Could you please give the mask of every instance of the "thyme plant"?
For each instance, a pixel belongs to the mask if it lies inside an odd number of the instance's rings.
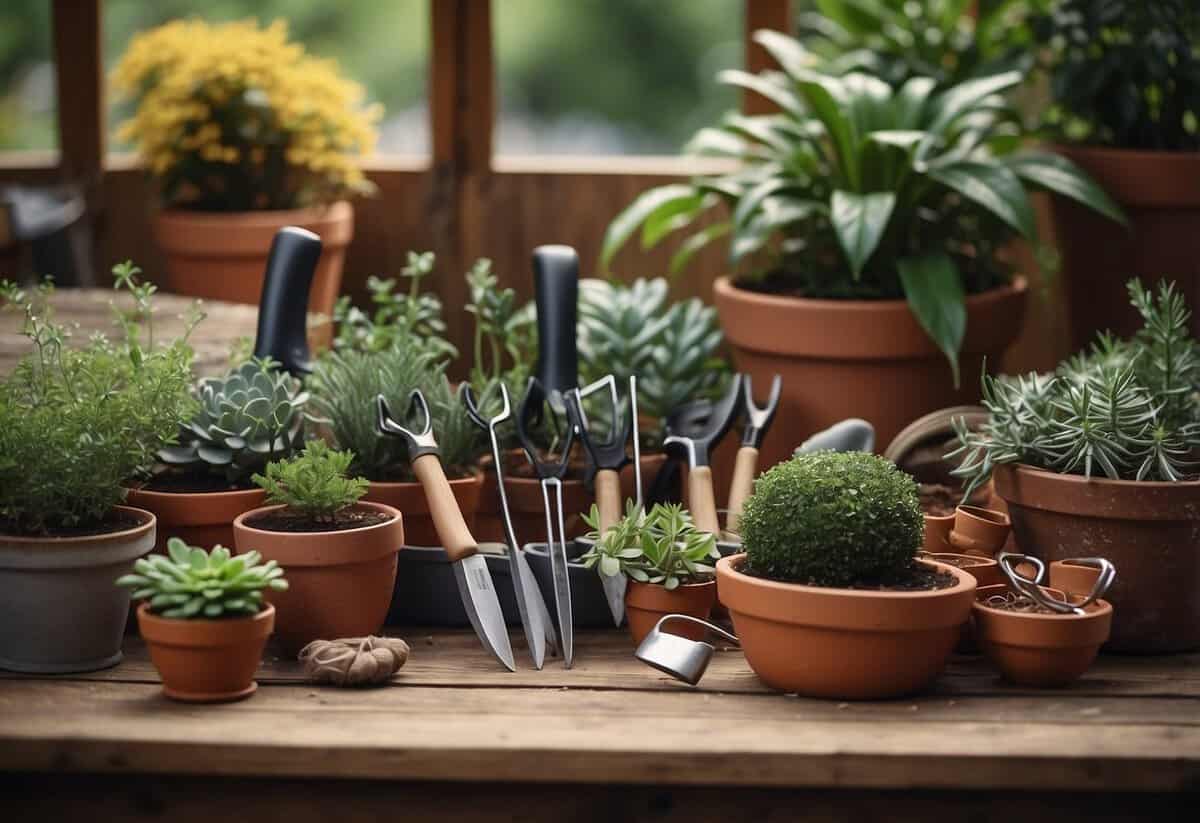
[[[254,474],[253,482],[266,491],[268,504],[282,504],[316,523],[333,523],[338,513],[356,503],[367,490],[367,481],[360,477],[349,477],[348,473],[354,457],[353,452],[333,450],[322,440],[309,441],[304,451],[291,459],[268,464],[264,474]]]

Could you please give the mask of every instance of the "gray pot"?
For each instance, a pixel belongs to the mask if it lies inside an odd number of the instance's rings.
[[[149,511],[123,506],[117,509],[140,520],[140,526],[120,532],[71,538],[37,538],[0,535],[0,668],[29,673],[63,673],[92,671],[113,666],[121,660],[121,643],[129,614],[130,590],[114,585],[117,578],[131,570],[135,559],[148,553],[155,544],[156,518]]]
[[[398,567],[392,601],[386,621],[387,625],[398,625],[438,627],[467,627],[471,625],[464,609],[454,575],[444,551],[441,547],[427,547],[405,546],[398,552]],[[484,553],[507,625],[520,627],[521,623],[510,575],[508,561],[504,554]]]

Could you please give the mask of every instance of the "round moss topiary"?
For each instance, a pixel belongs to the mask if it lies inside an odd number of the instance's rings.
[[[818,452],[801,455],[770,469],[756,481],[741,518],[740,529],[747,558],[746,572],[774,580],[822,586],[843,587],[900,574],[909,566],[924,537],[917,483],[888,460],[862,452]]]

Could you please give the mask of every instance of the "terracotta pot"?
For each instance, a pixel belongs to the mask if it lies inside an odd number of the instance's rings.
[[[253,678],[260,661],[265,644],[274,627],[276,609],[270,603],[256,615],[242,618],[218,620],[193,619],[187,620],[163,618],[150,612],[147,604],[142,604],[137,611],[140,633],[146,642],[150,656],[163,681],[163,691],[166,696],[179,701],[202,703],[237,701],[256,692],[257,684]]]
[[[125,502],[154,513],[158,521],[157,540],[153,549],[160,554],[165,554],[168,539],[178,537],[190,545],[208,549],[218,544],[233,549],[233,521],[241,514],[262,506],[266,498],[266,492],[260,488],[223,492],[183,493],[152,491],[130,487]]]
[[[1047,562],[1101,554],[1113,563],[1118,574],[1107,596],[1116,613],[1109,650],[1152,654],[1200,649],[1200,503],[1200,481],[1174,483],[1118,481],[1059,474],[1023,466],[1004,465],[994,470],[995,491],[1007,501],[1016,543],[1021,552],[1036,556]]]
[[[120,505],[117,510],[138,520],[138,526],[109,534],[61,538],[0,535],[0,668],[29,673],[62,673],[91,671],[111,667],[120,661],[122,640],[129,614],[130,590],[115,585],[115,579],[132,570],[134,560],[154,547],[156,523],[153,513]]]
[[[153,231],[166,259],[165,291],[209,299],[256,305],[260,299],[267,257],[274,235],[284,226],[299,226],[320,235],[323,248],[310,291],[309,310],[331,316],[340,288],[345,250],[353,235],[354,213],[349,202],[340,201],[327,206],[291,210],[223,213],[165,209],[154,216]]]
[[[1062,561],[1055,561],[1050,564],[1048,572],[1048,582],[1050,587],[1065,592],[1069,595],[1084,597],[1090,594],[1101,572],[1098,568]]]
[[[925,688],[939,675],[959,639],[970,612],[976,586],[975,579],[966,571],[936,563],[926,564],[954,575],[957,584],[945,589],[922,592],[882,592],[815,587],[767,580],[740,573],[745,554],[722,558],[717,564],[717,580],[720,599],[728,609],[750,667],[771,688],[813,697],[844,699],[874,699],[899,696]]]
[[[422,485],[418,482],[371,482],[362,500],[386,505],[400,511],[403,515],[405,540],[409,546],[436,547],[442,545],[436,532]],[[484,540],[475,533],[476,513],[479,507],[484,474],[477,472],[467,477],[450,479],[449,484],[467,525],[477,540]]]
[[[1008,286],[966,298],[968,322],[961,355],[961,387],[955,390],[950,365],[918,323],[904,300],[859,301],[817,300],[762,294],[736,287],[727,276],[715,281],[713,296],[738,369],[749,373],[756,385],[767,386],[775,373],[783,376],[783,393],[775,420],[760,452],[760,465],[768,467],[790,456],[792,450],[808,436],[848,417],[863,417],[876,427],[876,443],[887,444],[910,422],[935,409],[978,401],[983,358],[996,369],[1003,353],[1020,331],[1028,286],[1023,277]]]
[[[953,527],[955,516],[951,515],[925,515],[924,519],[923,550],[930,553],[946,553],[952,551],[948,540],[950,531]]]
[[[246,525],[257,514],[278,510],[283,506],[268,506],[240,515],[233,524],[238,554],[257,549],[266,560],[276,560],[284,569],[290,587],[285,591],[270,591],[267,598],[277,607],[276,635],[287,653],[293,655],[311,640],[372,635],[378,632],[387,614],[395,581],[398,552],[404,542],[403,520],[399,511],[384,504],[359,502],[355,509],[386,513],[393,518],[382,524],[333,532],[273,532]]]
[[[716,601],[716,581],[678,586],[675,590],[667,590],[661,585],[630,580],[626,594],[626,615],[627,623],[635,645],[639,644],[662,617],[672,613],[684,614],[701,619],[707,619]],[[704,640],[708,632],[704,627],[677,621],[664,627],[664,631],[697,640]]]
[[[950,546],[962,554],[985,558],[992,558],[1003,549],[1009,537],[1011,529],[1010,517],[1005,513],[974,506],[957,506],[953,526],[946,538]]]
[[[1069,299],[1073,348],[1079,349],[1091,343],[1097,332],[1107,329],[1126,337],[1142,326],[1140,315],[1129,303],[1125,282],[1136,276],[1148,285],[1164,279],[1173,280],[1193,308],[1200,305],[1200,206],[1200,152],[1158,152],[1061,145],[1054,148],[1086,171],[1122,207],[1131,223],[1129,231],[1061,196],[1052,199],[1055,233],[1062,256],[1062,271]],[[1192,335],[1200,337],[1200,312],[1192,312],[1191,325]]]
[[[971,555],[941,552],[922,555],[920,559],[953,566],[969,573],[976,581],[979,587],[995,585],[1000,585],[1006,581],[997,561],[991,558],[983,558]]]
[[[1099,600],[1085,607],[1086,615],[1021,613],[993,608],[984,604],[988,597],[1010,591],[1007,585],[980,587],[972,608],[976,638],[986,655],[1008,680],[1020,685],[1043,687],[1065,686],[1084,673],[1094,660],[1102,644],[1109,638],[1114,609],[1107,601]],[[1050,594],[1062,600],[1063,592],[1043,587]]]

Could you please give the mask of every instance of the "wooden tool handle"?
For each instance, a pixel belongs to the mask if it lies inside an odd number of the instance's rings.
[[[758,449],[751,446],[742,446],[737,453],[728,502],[727,531],[737,533],[740,519],[745,501],[749,497],[757,467],[758,455]]]
[[[595,477],[595,495],[599,513],[600,534],[604,534],[620,520],[621,514],[621,499],[620,476],[617,471],[609,469],[599,469]]]
[[[716,508],[711,468],[707,466],[697,466],[689,469],[688,478],[689,508],[695,525],[698,530],[720,535],[720,528]]]
[[[423,487],[435,529],[449,560],[453,563],[475,554],[477,550],[477,545],[466,524],[438,457],[432,454],[425,454],[413,461],[413,471]]]

